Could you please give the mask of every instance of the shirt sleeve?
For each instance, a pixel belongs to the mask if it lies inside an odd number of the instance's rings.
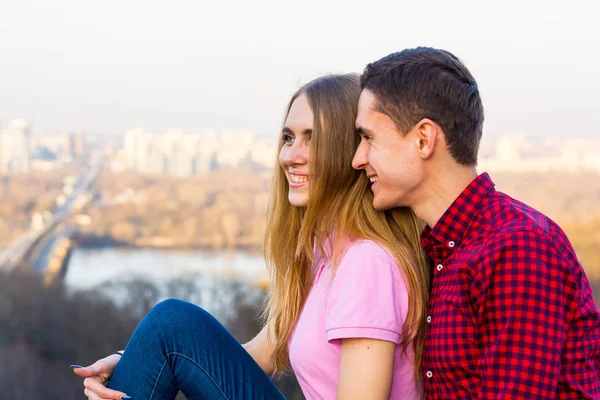
[[[480,364],[481,388],[478,398],[555,398],[561,369],[561,355],[567,336],[567,326],[569,317],[577,306],[577,286],[568,266],[555,253],[551,241],[534,232],[521,232],[505,237],[489,250],[471,288],[472,299],[478,321],[481,338],[481,360]]]
[[[326,328],[328,341],[346,338],[368,338],[388,341],[398,344],[401,337],[402,327],[406,317],[408,302],[407,291],[405,283],[394,259],[378,246],[372,243],[361,243],[348,250],[339,265],[329,291],[326,304]]]

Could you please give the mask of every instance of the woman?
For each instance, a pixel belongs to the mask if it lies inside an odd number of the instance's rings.
[[[289,102],[279,145],[279,165],[275,171],[266,230],[265,256],[271,280],[266,310],[267,324],[253,340],[242,346],[215,320],[200,308],[177,300],[168,300],[156,306],[140,323],[122,356],[112,355],[88,368],[76,368],[74,372],[85,377],[86,395],[91,399],[119,399],[126,393],[135,399],[173,399],[180,389],[188,399],[275,399],[283,397],[270,380],[269,375],[283,373],[291,366],[307,399],[410,399],[420,397],[419,368],[424,333],[429,269],[419,243],[419,224],[409,209],[380,212],[373,209],[369,179],[350,165],[360,139],[354,128],[360,87],[358,75],[337,75],[318,78],[301,88]],[[103,385],[114,370],[107,389]]]

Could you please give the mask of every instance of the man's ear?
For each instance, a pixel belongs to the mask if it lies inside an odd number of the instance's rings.
[[[416,134],[418,152],[422,159],[429,159],[433,154],[440,139],[440,127],[434,122],[428,118],[424,118],[417,123],[413,128]]]

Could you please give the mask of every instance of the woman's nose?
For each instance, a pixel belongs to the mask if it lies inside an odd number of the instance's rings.
[[[281,150],[280,155],[280,160],[287,165],[302,165],[308,162],[308,160],[310,149],[308,145],[297,141],[290,146],[284,145]]]

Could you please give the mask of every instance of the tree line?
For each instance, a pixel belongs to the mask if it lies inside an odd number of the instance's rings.
[[[157,303],[166,298],[175,297],[201,304],[201,299],[205,299],[207,294],[216,301],[211,303],[211,311],[241,343],[250,340],[260,329],[259,312],[264,296],[263,292],[236,281],[224,280],[213,285],[200,285],[201,279],[188,278],[173,280],[160,287],[148,281],[108,282],[94,290],[82,292],[73,292],[59,282],[47,287],[38,274],[18,272],[0,276],[0,397],[15,400],[77,400],[85,398],[83,392],[82,379],[74,375],[68,365],[73,364],[87,365],[119,349],[123,349],[141,318]],[[301,399],[302,395],[294,377],[287,377],[276,382],[288,399]],[[178,399],[186,399],[182,394]]]

